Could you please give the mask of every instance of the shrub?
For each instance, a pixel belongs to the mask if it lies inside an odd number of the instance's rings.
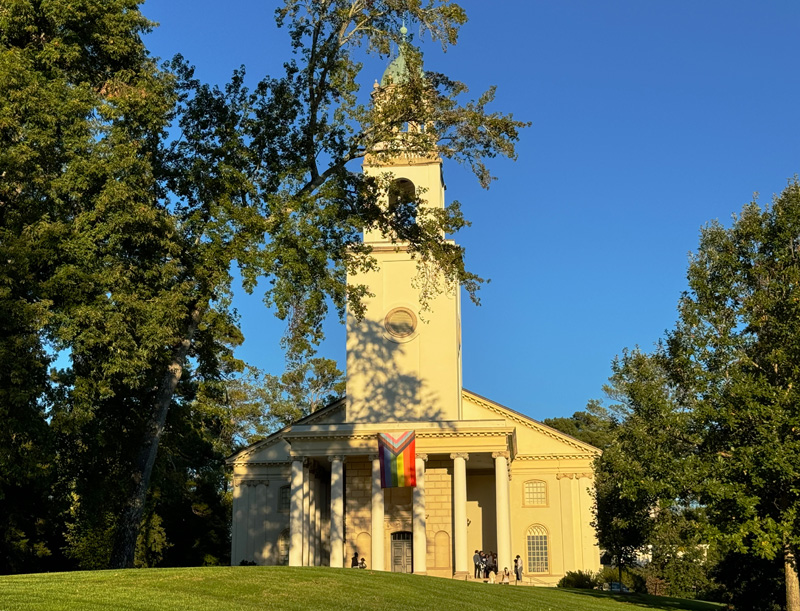
[[[557,587],[564,588],[593,589],[598,583],[594,575],[589,571],[579,571],[568,571],[562,579],[558,582]]]
[[[622,584],[633,592],[646,592],[645,577],[640,572],[640,570],[623,567],[622,576]],[[604,567],[598,574],[596,578],[597,584],[619,582],[619,571],[617,567]]]

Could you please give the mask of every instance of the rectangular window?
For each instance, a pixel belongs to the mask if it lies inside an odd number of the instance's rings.
[[[547,493],[546,482],[538,480],[526,481],[524,487],[524,504],[527,506],[547,506]]]
[[[280,488],[278,507],[278,511],[284,513],[289,513],[290,507],[290,486],[284,486]]]

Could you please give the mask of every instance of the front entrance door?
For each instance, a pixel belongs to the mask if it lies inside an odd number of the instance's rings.
[[[392,557],[392,572],[413,573],[413,568],[412,537],[412,532],[398,532],[392,534],[392,545],[391,549]]]

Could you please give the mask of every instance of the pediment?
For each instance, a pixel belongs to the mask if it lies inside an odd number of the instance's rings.
[[[592,459],[601,454],[601,450],[500,404],[465,389],[462,393],[463,419],[477,420],[502,418],[507,422],[516,426],[517,457],[522,459],[526,457],[537,458],[551,457],[562,459]]]
[[[294,425],[290,425],[279,430],[265,438],[252,444],[227,458],[226,463],[230,465],[240,463],[256,463],[285,462],[290,460],[290,445],[284,438],[285,434],[291,430],[293,426],[302,425],[341,424],[345,418],[345,398],[341,398],[297,421]]]

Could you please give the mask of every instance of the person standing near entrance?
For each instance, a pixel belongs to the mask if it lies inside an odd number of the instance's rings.
[[[514,560],[514,568],[515,578],[516,582],[522,582],[522,563],[521,559],[518,554]]]
[[[474,578],[478,578],[481,577],[481,556],[479,550],[475,550],[473,557],[474,569]]]
[[[358,552],[355,552],[351,560],[351,568],[357,568],[359,567],[359,563]]]

